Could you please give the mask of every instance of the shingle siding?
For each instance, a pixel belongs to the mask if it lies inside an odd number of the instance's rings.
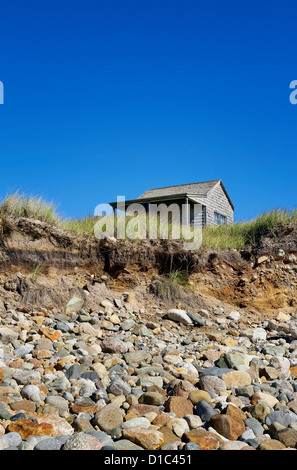
[[[206,221],[207,225],[214,225],[214,211],[221,215],[226,216],[227,220],[227,224],[233,224],[233,210],[227,197],[221,185],[222,184],[217,184],[208,194],[207,199],[206,216],[207,220]]]

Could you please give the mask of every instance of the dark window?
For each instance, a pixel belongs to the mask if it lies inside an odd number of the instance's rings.
[[[216,212],[214,212],[214,224],[219,225],[226,225],[227,221],[227,220],[226,216],[224,216]]]
[[[220,223],[220,215],[216,212],[214,212],[214,223],[217,225],[221,224]]]

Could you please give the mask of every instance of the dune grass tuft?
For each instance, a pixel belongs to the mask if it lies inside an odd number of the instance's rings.
[[[41,197],[29,196],[22,194],[15,193],[7,196],[0,205],[0,218],[11,217],[23,217],[35,219],[54,225],[58,225],[61,219],[57,213],[54,204],[43,200]]]

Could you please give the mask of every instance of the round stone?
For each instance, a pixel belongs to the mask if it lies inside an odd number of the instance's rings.
[[[189,399],[193,404],[193,405],[197,405],[198,402],[202,400],[204,400],[208,402],[209,403],[211,403],[211,399],[212,400],[210,395],[207,391],[203,390],[197,390],[199,389],[191,391],[188,397]]]
[[[121,427],[123,420],[123,416],[122,411],[118,404],[112,402],[104,407],[96,413],[92,421],[93,425],[98,425],[100,429],[109,434],[115,429]]]
[[[15,446],[15,447],[19,446],[22,442],[22,438],[19,433],[15,432],[10,432],[1,437],[0,438],[1,439],[7,442],[7,447],[11,446]]]
[[[261,450],[279,450],[286,449],[285,445],[280,442],[280,441],[273,439],[268,439],[263,442],[260,443],[259,448]]]
[[[62,450],[100,450],[102,447],[102,443],[101,445],[100,441],[93,436],[82,432],[78,433],[76,433],[71,436],[65,443],[62,447]]]
[[[107,353],[116,354],[121,354],[126,352],[127,351],[127,347],[125,343],[115,338],[111,337],[111,338],[104,339],[101,344],[102,351]]]
[[[30,400],[34,402],[39,402],[41,401],[40,390],[38,386],[34,385],[26,385],[22,388],[21,393],[22,397],[26,399]]]
[[[63,444],[61,441],[55,438],[46,438],[48,439],[44,439],[37,444],[34,448],[34,450],[60,450]]]

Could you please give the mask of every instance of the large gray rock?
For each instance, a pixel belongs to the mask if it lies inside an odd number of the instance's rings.
[[[273,411],[266,416],[265,420],[265,424],[269,426],[273,423],[276,422],[281,424],[286,427],[288,427],[292,423],[297,422],[297,415],[293,412],[288,409],[284,409],[286,410]]]
[[[62,441],[52,437],[41,440],[34,448],[34,450],[60,450],[63,444]]]
[[[74,379],[78,379],[82,375],[84,371],[82,367],[77,364],[73,364],[66,370],[65,375],[66,376],[68,380]]]
[[[13,374],[13,379],[15,379],[16,380],[18,384],[25,385],[29,385],[33,382],[37,382],[40,383],[41,381],[41,376],[39,372],[34,370],[30,371],[19,369],[20,370],[16,370]]]
[[[114,380],[113,380],[110,385],[108,389],[109,392],[116,396],[122,395],[127,396],[131,393],[131,388],[129,384],[118,378]]]
[[[227,317],[232,320],[234,321],[238,321],[239,320],[241,316],[239,312],[235,310],[229,313]]]
[[[194,324],[188,315],[185,310],[176,309],[172,309],[167,312],[167,316],[169,319],[174,321],[179,322],[187,326],[190,326]]]
[[[16,349],[14,352],[15,355],[21,358],[24,358],[27,354],[31,353],[31,352],[34,348],[35,347],[31,344],[25,344]]]
[[[227,389],[225,381],[219,377],[210,375],[206,376],[200,378],[199,385],[201,389],[208,392],[209,393],[213,393],[217,395],[221,395]]]
[[[281,356],[273,356],[270,360],[270,365],[276,369],[277,369],[279,376],[279,378],[289,378],[290,376],[290,367],[291,365],[289,359],[285,357]]]
[[[20,450],[34,450],[37,444],[43,440],[45,439],[49,439],[47,435],[43,435],[41,436],[37,436],[29,437],[27,440],[23,441],[22,442],[19,447],[20,447]]]
[[[120,328],[125,331],[127,331],[131,330],[137,326],[137,324],[134,320],[130,319],[126,319],[120,326]]]
[[[142,447],[134,443],[127,439],[120,439],[112,444],[112,447],[116,450],[124,450],[133,451],[135,450],[140,451],[144,450]]]
[[[196,315],[189,311],[186,311],[187,316],[191,319],[194,324],[194,325],[199,326],[203,326],[205,325],[205,321],[200,317]]]
[[[194,414],[199,416],[203,422],[208,422],[213,415],[218,413],[214,409],[208,402],[204,400],[200,400],[196,406],[194,410]]]
[[[137,418],[133,418],[127,421],[122,424],[122,428],[124,429],[132,427],[147,428],[149,428],[151,424],[149,420],[147,418],[143,417],[135,417]]]
[[[15,446],[15,447],[19,446],[22,442],[22,438],[19,433],[15,432],[10,432],[0,437],[0,439],[7,442],[8,446]]]
[[[8,344],[17,339],[19,335],[19,333],[18,333],[12,329],[7,327],[0,327],[0,341],[4,344]]]
[[[137,336],[153,336],[152,332],[143,324],[139,324],[132,330],[132,334],[136,335]]]
[[[125,361],[129,364],[145,362],[149,355],[147,351],[141,350],[135,350],[137,351],[132,351],[125,354]]]
[[[66,305],[66,309],[70,312],[72,313],[76,313],[80,311],[84,304],[84,300],[80,298],[73,296]]]
[[[64,398],[58,395],[50,395],[46,397],[45,402],[48,406],[49,405],[53,406],[57,408],[59,412],[59,415],[64,418],[68,417],[69,413],[69,406],[68,401]]]
[[[259,437],[263,435],[264,433],[264,429],[260,422],[256,419],[252,417],[244,420],[244,422],[247,428],[250,428],[254,433],[256,437]]]

